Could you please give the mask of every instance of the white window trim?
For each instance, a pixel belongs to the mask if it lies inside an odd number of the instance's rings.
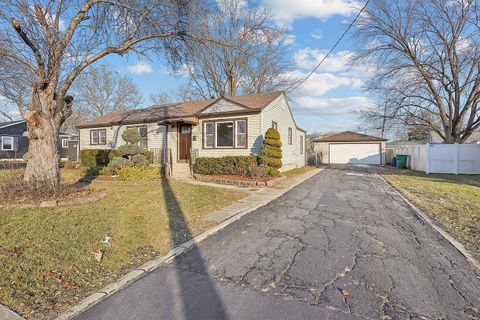
[[[6,151],[14,151],[15,149],[15,141],[14,137],[10,136],[2,136],[1,139],[1,150]],[[11,139],[11,149],[5,149],[4,146],[4,140],[6,139]]]
[[[203,123],[204,127],[204,136],[203,138],[204,142],[204,146],[202,146],[206,149],[211,149],[215,148],[216,140],[215,134],[216,132],[215,128],[216,126],[215,122],[205,122]],[[212,146],[208,146],[206,141],[207,141],[206,137],[211,135],[213,139],[213,144]],[[207,132],[206,128],[207,124],[211,124],[212,126],[213,131],[211,134],[207,134]]]
[[[235,120],[234,129],[235,139],[234,137],[235,148],[246,148],[247,146],[248,145],[244,145],[242,146],[238,145],[238,135],[245,135],[245,143],[247,143],[247,131],[248,133],[247,126],[247,121],[245,120]],[[244,122],[245,124],[245,132],[243,133],[239,133],[238,130],[238,123],[240,122]]]
[[[233,120],[230,120],[226,121],[219,121],[215,122],[215,147],[221,149],[228,149],[235,148],[235,135],[234,137],[235,131],[235,121]],[[217,141],[218,143],[218,124],[222,124],[220,123],[232,123],[233,128],[232,129],[233,132],[232,141],[233,139],[232,144],[231,146],[218,146]]]
[[[68,148],[68,141],[71,139],[67,138],[61,138],[62,148]]]

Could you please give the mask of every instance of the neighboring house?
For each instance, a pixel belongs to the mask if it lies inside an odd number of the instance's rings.
[[[465,142],[465,144],[480,144],[480,130],[475,130]],[[433,143],[445,143],[443,139],[441,138],[439,134],[433,131],[430,133],[430,137],[429,141],[424,142],[427,143],[425,142]]]
[[[297,127],[284,93],[278,91],[258,94],[161,105],[153,106],[149,108],[117,112],[77,126],[79,130],[79,141],[80,149],[103,149],[116,148],[125,143],[121,137],[124,130],[130,128],[137,128],[142,138],[139,144],[147,149],[152,150],[157,158],[165,154],[175,167],[179,163],[188,163],[192,157],[215,157],[231,155],[256,155],[260,153],[264,134],[272,126],[279,131],[282,140],[283,164],[282,171],[305,166],[305,131]]]
[[[25,153],[27,153],[29,144],[27,124],[25,120],[17,120],[19,121],[0,122],[0,160],[22,160]],[[63,132],[60,132],[59,137],[59,144],[58,146],[61,159],[66,159],[68,156],[68,152],[69,142],[77,139],[76,135]]]
[[[314,152],[318,154],[323,164],[334,163],[338,163],[343,164],[347,163],[354,164],[385,164],[385,142],[388,140],[381,138],[348,131],[313,140],[314,148]]]

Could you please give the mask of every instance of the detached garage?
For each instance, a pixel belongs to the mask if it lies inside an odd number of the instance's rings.
[[[373,164],[377,165],[385,163],[385,145],[386,139],[347,131],[341,133],[328,136],[313,140],[314,147],[314,151],[319,155],[321,163],[326,164]]]

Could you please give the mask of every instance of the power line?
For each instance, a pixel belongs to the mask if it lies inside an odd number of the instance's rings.
[[[293,88],[289,89],[287,93],[290,93],[295,90],[303,84],[321,65],[332,53],[343,39],[356,22],[359,18],[362,13],[367,7],[369,3],[372,0],[368,0],[365,4],[360,10],[356,16],[352,21],[347,28],[336,42],[334,45],[311,72],[301,81],[296,85]]]

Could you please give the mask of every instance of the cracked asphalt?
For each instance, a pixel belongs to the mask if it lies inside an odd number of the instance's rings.
[[[337,166],[329,167],[269,204],[256,210],[200,244],[168,266],[156,270],[82,314],[77,319],[342,319],[480,319],[480,276],[457,250],[427,225],[422,222],[408,206],[371,168]]]

